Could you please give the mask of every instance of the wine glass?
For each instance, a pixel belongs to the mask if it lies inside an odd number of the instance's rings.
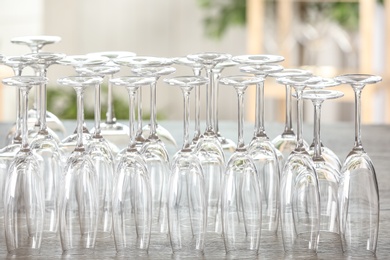
[[[64,172],[61,179],[59,199],[59,206],[60,210],[59,221],[60,234],[62,250],[67,255],[78,255],[91,254],[94,250],[97,232],[99,213],[98,178],[92,158],[84,144],[83,131],[83,115],[84,111],[83,106],[84,92],[86,87],[94,87],[104,80],[99,77],[92,77],[75,76],[57,79],[60,85],[73,87],[77,95],[77,142],[74,150],[67,159]]]
[[[121,158],[116,171],[116,176],[114,179],[112,207],[113,207],[113,227],[116,250],[118,254],[126,255],[133,253],[142,255],[148,252],[149,247],[152,223],[152,194],[148,171],[145,160],[139,152],[137,148],[136,135],[135,114],[135,105],[136,93],[139,87],[151,84],[156,79],[152,78],[134,76],[130,77],[122,77],[111,79],[112,86],[126,86],[129,96],[129,131],[130,139],[128,148]]]
[[[31,128],[29,132],[31,140],[31,144],[30,146],[33,151],[42,157],[43,161],[41,169],[44,182],[45,208],[44,231],[44,239],[51,239],[57,235],[58,227],[58,203],[59,181],[62,173],[61,156],[61,152],[59,146],[59,139],[56,134],[47,127],[46,120],[47,119],[46,112],[47,112],[46,107],[47,102],[46,95],[46,83],[39,85],[40,91],[37,92],[41,94],[40,101],[38,104],[37,112],[39,112],[38,121],[39,129],[32,138]],[[27,55],[35,60],[35,65],[39,70],[39,75],[42,77],[46,77],[46,72],[47,68],[58,60],[63,58],[66,55],[57,53],[47,53],[42,52],[34,54]]]
[[[194,86],[195,90],[195,103],[194,107],[195,107],[194,111],[195,117],[195,128],[194,135],[192,139],[192,146],[195,147],[201,135],[200,124],[200,87],[201,86],[198,85]],[[194,76],[201,76],[201,71],[203,67],[200,63],[197,63],[188,59],[187,57],[183,57],[173,60],[176,64],[188,66],[192,68]]]
[[[46,78],[34,76],[16,76],[11,78],[7,78],[2,81],[4,85],[19,87],[21,96],[22,126],[22,142],[19,151],[13,159],[9,167],[5,185],[4,198],[4,218],[5,238],[8,252],[13,255],[21,255],[25,256],[30,255],[39,254],[40,250],[44,220],[45,207],[44,192],[44,186],[41,171],[42,159],[31,150],[28,142],[27,131],[28,93],[32,86],[43,84],[48,81]]]
[[[203,65],[206,70],[206,75],[209,80],[206,93],[206,129],[204,133],[199,139],[195,150],[203,168],[206,189],[207,211],[207,224],[206,251],[209,245],[215,245],[222,241],[221,204],[221,191],[222,181],[225,165],[225,157],[220,140],[218,138],[213,125],[213,121],[212,117],[213,113],[213,94],[214,90],[213,83],[213,74],[212,70],[218,63],[226,61],[230,59],[231,55],[223,53],[205,52],[206,53],[191,54],[187,56],[187,58]]]
[[[344,96],[343,92],[323,89],[312,89],[303,91],[302,98],[307,99],[312,101],[314,108],[314,153],[312,157],[318,179],[320,198],[320,212],[321,216],[320,223],[320,230],[319,249],[324,248],[337,251],[338,247],[341,253],[341,244],[339,226],[340,228],[338,202],[338,193],[340,174],[339,169],[330,162],[325,159],[322,155],[322,151],[320,133],[321,107],[324,101],[330,99],[335,99]]]
[[[70,55],[56,62],[62,65],[71,66],[77,68],[88,66],[97,66],[103,65],[110,60],[105,57],[101,57],[82,55]],[[63,150],[64,156],[64,161],[69,155],[76,147],[78,137],[77,130],[77,126],[74,133],[63,139],[60,144],[60,148]],[[84,118],[82,118],[83,133],[82,137],[84,138],[83,143],[86,144],[92,139],[92,137],[87,129],[84,124]]]
[[[285,125],[283,133],[279,135],[272,140],[274,147],[280,151],[283,155],[285,161],[290,154],[295,148],[297,144],[297,139],[293,129],[292,123],[291,94],[291,86],[285,85],[286,94],[285,97],[285,110],[286,108],[285,115]],[[296,76],[309,76],[313,74],[309,71],[298,69],[284,69],[283,71],[270,74],[270,77],[278,78]],[[283,168],[284,164],[284,160],[281,165]],[[305,146],[308,147],[308,145],[305,141]]]
[[[259,252],[262,227],[262,195],[261,188],[257,173],[256,166],[244,144],[244,137],[243,133],[244,121],[244,96],[246,88],[250,85],[257,84],[265,79],[258,77],[234,76],[221,78],[220,83],[227,85],[231,85],[236,89],[238,100],[238,138],[236,151],[232,155],[227,163],[222,190],[222,218],[223,234],[226,253],[233,258],[238,258],[244,255],[255,257]]]
[[[168,213],[169,231],[172,250],[175,255],[183,255],[187,257],[202,256],[204,252],[204,245],[206,232],[207,218],[207,213],[203,170],[199,160],[194,151],[190,141],[188,131],[189,127],[190,107],[190,93],[194,86],[202,85],[208,82],[206,78],[195,76],[182,76],[164,80],[167,84],[179,86],[182,90],[184,103],[184,127],[183,144],[182,149],[175,154],[171,163],[172,169],[172,173],[170,177],[168,189]]]
[[[160,67],[169,66],[173,64],[173,59],[164,58],[160,57],[140,56],[134,57],[125,57],[112,60],[121,66],[125,66],[133,68],[152,67]],[[145,127],[142,127],[142,89],[139,89],[137,98],[138,102],[138,129],[136,139],[138,143],[138,146],[142,146],[142,145],[145,140],[144,135],[148,135],[150,132],[150,125],[146,125]],[[157,134],[162,141],[168,146],[172,146],[176,148],[177,146],[176,142],[174,138],[168,130],[161,126],[162,125],[157,124],[156,127]]]
[[[361,93],[366,84],[375,84],[383,79],[379,76],[364,74],[346,74],[334,78],[338,82],[351,85],[355,94],[355,139],[354,146],[346,158],[341,170],[341,177],[339,187],[339,192],[340,230],[343,250],[346,254],[363,256],[366,255],[375,255],[378,237],[379,221],[379,196],[377,179],[373,163],[368,154],[364,150],[361,139]]]
[[[112,84],[110,83],[110,79],[112,79],[117,72],[113,71],[112,73],[106,75],[107,77],[107,105],[106,120],[100,124],[101,132],[105,139],[116,145],[120,149],[125,148],[126,144],[128,141],[129,135],[128,137],[129,132],[128,125],[118,122],[115,115],[114,102],[114,97],[112,88]],[[108,51],[106,52],[101,52],[89,53],[86,55],[90,55],[102,57],[106,57],[110,59],[106,64],[106,66],[112,67],[119,66],[112,61],[112,60],[127,57],[132,57],[137,55],[133,52],[123,51]]]
[[[151,97],[150,101],[151,106],[150,129],[150,133],[141,150],[146,162],[149,173],[152,190],[152,244],[154,245],[157,241],[161,242],[168,232],[167,200],[167,189],[169,177],[171,173],[169,157],[169,153],[165,145],[158,135],[156,128],[157,124],[156,111],[156,87],[158,79],[162,76],[174,73],[176,69],[172,67],[142,67],[133,69],[133,72],[138,75],[145,77],[154,77],[155,81],[151,82],[150,86],[151,90]],[[159,239],[162,235],[163,238]]]
[[[301,255],[307,255],[311,256],[317,253],[319,237],[320,221],[320,198],[318,180],[314,164],[304,145],[302,134],[303,109],[302,94],[307,84],[313,84],[322,80],[318,77],[306,76],[295,76],[291,77],[278,78],[277,80],[280,84],[289,85],[295,89],[297,98],[297,146],[287,159],[281,175],[280,190],[281,212],[280,214],[283,243],[285,252],[294,256]]]

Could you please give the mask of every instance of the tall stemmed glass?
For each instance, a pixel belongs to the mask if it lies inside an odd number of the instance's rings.
[[[173,64],[173,59],[171,59],[160,57],[140,56],[135,57],[125,57],[112,60],[121,66],[125,66],[133,68],[152,67],[160,67],[169,66]],[[142,89],[139,89],[138,94],[138,128],[137,135],[136,139],[141,147],[144,141],[145,141],[144,134],[148,134],[149,136],[151,126],[149,124],[142,128]],[[157,134],[161,140],[165,143],[167,147],[172,146],[175,150],[177,146],[175,139],[168,130],[161,126],[162,125],[157,124],[156,127]]]
[[[320,212],[321,216],[320,223],[320,232],[319,249],[334,250],[336,253],[338,248],[341,253],[341,245],[339,227],[340,228],[338,202],[338,191],[340,175],[339,170],[322,156],[321,140],[320,135],[321,107],[324,100],[340,98],[344,95],[342,92],[322,89],[317,89],[315,90],[304,90],[302,97],[303,99],[307,99],[312,101],[314,108],[314,143],[315,143],[313,159],[314,165],[318,178],[320,197]]]
[[[110,73],[105,75],[107,78],[107,105],[106,120],[100,124],[101,133],[105,139],[116,145],[120,149],[125,148],[126,144],[128,141],[129,135],[128,137],[129,132],[128,125],[118,122],[115,115],[114,102],[114,93],[110,81],[114,76],[115,73],[120,72],[115,70]],[[137,55],[133,52],[123,51],[109,51],[107,52],[101,52],[89,53],[86,55],[90,55],[109,58],[109,62],[106,63],[106,66],[113,67],[119,66],[113,62],[113,60],[125,57],[132,57]]]
[[[290,154],[295,148],[297,144],[297,140],[292,124],[292,113],[291,90],[291,86],[285,85],[286,94],[285,95],[285,125],[283,133],[279,135],[272,140],[274,147],[280,151],[283,155],[285,161]],[[310,76],[313,74],[309,71],[298,69],[284,69],[283,71],[275,73],[270,74],[269,77],[279,78],[295,76]],[[284,162],[282,162],[281,166],[284,167]],[[305,142],[306,147],[308,147],[307,143]]]
[[[261,188],[256,169],[256,165],[250,156],[245,146],[244,141],[243,129],[244,125],[244,95],[246,88],[250,85],[257,84],[265,79],[258,77],[236,76],[221,78],[220,83],[227,85],[232,85],[236,90],[238,98],[238,140],[236,150],[230,158],[227,164],[222,190],[222,218],[223,234],[226,253],[233,258],[238,258],[244,256],[255,256],[259,253],[261,230],[262,232],[262,195]]]
[[[198,85],[194,86],[195,90],[195,102],[194,107],[195,107],[194,111],[195,117],[195,128],[194,135],[192,139],[192,147],[196,147],[198,141],[201,135],[200,124],[200,95],[201,95],[200,91],[200,87],[201,86]],[[193,71],[194,76],[198,77],[201,76],[201,71],[203,67],[204,66],[200,64],[190,60],[186,57],[182,57],[182,58],[175,59],[174,63],[178,64],[191,67]]]
[[[129,130],[130,140],[127,150],[121,158],[116,171],[117,175],[115,178],[113,189],[113,227],[116,250],[118,254],[128,255],[129,253],[144,254],[148,252],[149,247],[152,222],[152,194],[148,170],[144,159],[137,149],[135,117],[135,101],[138,88],[142,86],[148,85],[156,80],[153,78],[149,78],[133,76],[134,77],[121,77],[110,80],[114,86],[126,86],[129,96]]]
[[[317,174],[312,160],[305,148],[302,136],[303,106],[302,93],[307,84],[313,84],[320,81],[320,78],[308,76],[283,77],[276,80],[281,84],[288,85],[295,89],[297,97],[297,146],[287,159],[281,175],[280,193],[281,217],[281,226],[284,249],[286,253],[294,256],[301,255],[316,255],[318,246],[320,223],[320,198]]]
[[[58,144],[59,140],[55,133],[48,128],[46,122],[47,117],[46,114],[47,110],[46,109],[46,83],[39,85],[40,91],[38,91],[41,95],[37,110],[40,114],[38,117],[39,129],[35,136],[31,140],[31,149],[43,158],[42,175],[44,181],[45,199],[45,211],[44,234],[44,238],[51,238],[57,236],[58,226],[58,203],[59,181],[62,173],[61,154]],[[49,66],[56,63],[56,61],[63,58],[66,54],[52,53],[40,53],[28,55],[36,60],[35,65],[39,71],[39,75],[46,78],[46,71]]]
[[[31,150],[28,141],[27,133],[28,93],[32,86],[43,84],[48,80],[46,78],[33,76],[28,77],[16,76],[15,77],[4,79],[3,82],[5,85],[19,87],[23,102],[21,103],[22,117],[22,141],[20,150],[14,158],[9,168],[6,181],[4,195],[4,223],[6,243],[8,252],[13,255],[29,255],[38,254],[40,250],[44,220],[45,207],[44,194],[44,186],[40,167],[43,160]]]
[[[32,53],[36,53],[40,52],[45,45],[57,43],[61,41],[61,37],[57,36],[43,35],[35,35],[33,36],[25,36],[15,37],[11,39],[11,43],[22,45],[25,45],[29,47]],[[65,136],[66,130],[63,124],[60,119],[51,112],[47,111],[47,123],[50,129]],[[40,95],[39,93],[40,89],[36,89],[36,97],[33,108],[29,110],[29,128],[31,128],[36,124],[36,120],[39,115],[38,111],[36,109],[39,102]]]
[[[151,98],[150,101],[151,110],[150,125],[150,133],[141,150],[146,162],[149,173],[152,190],[152,243],[153,245],[163,241],[168,232],[167,198],[168,186],[169,177],[171,173],[169,154],[164,144],[157,134],[156,100],[157,92],[157,81],[162,76],[172,74],[177,70],[173,67],[145,67],[132,69],[134,73],[144,77],[154,77],[155,81],[151,82],[150,87]],[[165,237],[160,238],[161,235]]]
[[[262,192],[262,239],[267,242],[271,239],[276,239],[276,234],[278,229],[280,209],[280,169],[283,158],[282,154],[275,148],[266,134],[264,120],[265,116],[264,103],[264,79],[271,73],[275,73],[283,69],[281,66],[273,64],[262,64],[264,65],[246,66],[240,68],[241,71],[252,74],[263,79],[263,80],[256,84],[256,115],[254,136],[248,146],[248,152],[255,163]],[[242,60],[240,59],[236,58],[236,60]]]
[[[102,78],[98,77],[92,77],[74,76],[58,79],[58,83],[65,86],[73,87],[77,95],[77,143],[74,150],[67,159],[65,169],[61,181],[60,187],[59,202],[60,212],[59,221],[61,244],[64,254],[75,255],[91,254],[94,250],[97,232],[99,212],[99,205],[98,186],[98,178],[92,158],[84,144],[83,131],[83,108],[84,92],[86,87],[94,87],[102,82]]]
[[[70,66],[77,68],[88,66],[95,66],[102,65],[109,61],[109,59],[104,57],[100,57],[83,55],[71,55],[64,58],[58,61],[58,63],[63,65]],[[76,148],[77,141],[78,139],[77,126],[74,133],[65,138],[61,141],[60,146],[64,153],[64,159],[66,160],[67,156]],[[87,144],[92,138],[88,130],[84,125],[84,115],[82,115],[83,134],[82,136],[84,139],[82,143]]]
[[[187,55],[187,58],[201,64],[205,67],[207,77],[210,81],[207,85],[206,98],[206,129],[204,133],[198,141],[196,148],[196,151],[203,168],[206,188],[207,212],[207,228],[206,251],[209,243],[211,245],[217,242],[222,242],[221,237],[222,232],[221,213],[221,191],[222,181],[225,165],[225,158],[221,143],[216,134],[213,124],[212,116],[213,114],[213,94],[214,90],[213,83],[213,74],[212,70],[218,63],[226,61],[232,57],[228,54],[208,52],[204,53]]]
[[[379,76],[364,74],[345,74],[334,79],[344,84],[350,84],[354,91],[355,95],[355,139],[354,146],[346,158],[341,170],[341,176],[339,188],[339,200],[340,220],[341,224],[340,228],[343,250],[346,254],[363,256],[364,255],[375,255],[377,243],[379,223],[379,200],[378,185],[375,171],[372,160],[363,148],[361,137],[361,93],[366,84],[375,84],[383,79]]]
[[[208,82],[206,78],[194,76],[182,76],[164,80],[166,82],[171,85],[176,85],[180,87],[183,93],[184,105],[184,136],[182,149],[175,154],[172,161],[172,173],[170,177],[168,189],[168,211],[169,229],[171,245],[174,254],[194,257],[203,255],[207,221],[207,213],[203,170],[199,160],[192,148],[188,132],[189,126],[190,106],[190,93],[194,86],[202,85]]]

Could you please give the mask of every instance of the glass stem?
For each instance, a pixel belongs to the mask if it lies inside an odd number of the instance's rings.
[[[297,146],[295,149],[295,151],[300,152],[305,151],[303,139],[303,131],[302,127],[303,119],[303,102],[302,98],[303,88],[298,88],[297,86],[296,90],[297,106]]]
[[[141,136],[142,134],[143,129],[142,124],[142,88],[139,88],[137,92],[137,109],[138,107],[137,115],[137,136]]]
[[[353,150],[363,151],[363,147],[361,139],[361,95],[362,89],[364,86],[360,87],[354,87],[355,101],[355,141]]]
[[[189,150],[190,146],[189,139],[189,126],[190,110],[190,106],[189,108],[190,102],[190,91],[188,88],[184,88],[182,89],[184,101],[184,114],[183,137],[183,144],[182,151]]]
[[[195,86],[195,130],[194,139],[196,139],[197,140],[201,134],[200,129],[200,86]],[[196,77],[199,77],[201,74],[201,68],[193,68],[193,72]]]
[[[324,161],[324,160],[321,154],[321,135],[320,137],[321,132],[320,128],[321,120],[321,110],[322,102],[324,101],[318,100],[313,100],[314,110],[314,152],[313,161]]]
[[[283,134],[286,135],[294,135],[292,124],[292,120],[291,97],[291,87],[288,85],[285,86],[286,90],[286,95],[285,100],[286,98],[286,113],[285,124],[285,128]]]
[[[79,87],[75,87],[76,92],[77,96],[77,140],[76,149],[74,150],[80,151],[84,151],[83,136],[83,124],[84,114],[83,101],[83,97],[84,89]]]
[[[25,151],[29,151],[28,136],[28,121],[27,123],[28,115],[28,99],[29,87],[21,87],[20,90],[22,98],[21,106],[22,114],[22,141],[21,150]]]
[[[244,97],[245,89],[243,88],[236,88],[238,100],[238,137],[237,150],[244,150],[245,148],[243,131],[244,123]]]
[[[135,122],[135,101],[137,93],[137,89],[132,87],[128,87],[129,101],[129,131],[130,141],[128,146],[128,150],[132,150],[136,149],[136,130],[134,122]]]
[[[13,140],[13,143],[21,143],[22,136],[21,131],[22,114],[20,113],[22,112],[21,105],[22,102],[21,97],[21,91],[18,87],[16,90],[16,117],[15,132]],[[14,72],[14,75],[17,76],[21,76],[22,72],[22,69],[17,67],[15,67],[13,68]]]
[[[156,90],[157,78],[156,81],[155,81],[150,85],[151,89],[150,93],[151,107],[150,127],[150,134],[149,138],[157,139],[156,128],[157,127],[156,120]]]
[[[111,74],[109,75],[108,76],[108,89],[107,93],[108,97],[107,104],[106,123],[109,124],[114,124],[116,121],[114,109],[113,98],[113,94],[112,85],[110,81],[113,77],[113,75]]]
[[[40,127],[41,121],[40,115],[41,105],[41,88],[38,86],[36,86],[35,89],[35,99],[33,104],[33,108],[36,109],[36,113],[37,119],[35,125],[36,127]],[[42,68],[37,68],[36,71],[35,70],[37,76],[43,76],[45,73]]]
[[[260,82],[261,83],[256,84],[256,108],[255,115],[256,113],[255,122],[255,136],[258,137],[267,137],[264,126],[264,81]]]
[[[207,69],[207,77],[209,80],[209,82],[206,87],[207,88],[206,99],[206,131],[204,132],[213,132],[212,123],[212,100],[212,74],[211,69]]]
[[[36,88],[39,89],[40,98],[39,100],[37,114],[39,111],[39,119],[38,119],[40,130],[44,135],[47,129],[46,122],[47,99],[46,101],[46,84],[43,84]],[[45,77],[46,77],[47,70],[45,65],[42,65],[40,72],[40,76]]]
[[[213,84],[212,84],[214,89],[213,92],[213,129],[214,129],[216,134],[220,133],[219,132],[218,111],[218,105],[219,87],[219,80],[221,73],[221,71],[219,70],[214,70],[212,74],[213,74]]]
[[[95,107],[94,111],[95,123],[95,132],[93,137],[96,138],[102,138],[101,133],[100,123],[101,119],[101,109],[100,90],[100,84],[96,84],[95,89]]]

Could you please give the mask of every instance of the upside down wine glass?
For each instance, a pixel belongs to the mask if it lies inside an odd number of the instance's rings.
[[[180,87],[183,93],[184,105],[184,136],[182,149],[175,154],[172,161],[172,171],[169,182],[168,191],[168,217],[171,246],[175,255],[198,257],[203,255],[207,221],[206,201],[203,171],[199,160],[192,148],[188,133],[190,109],[189,104],[190,92],[194,86],[202,85],[208,82],[207,78],[192,76],[183,76],[164,80],[166,82],[171,85],[176,85]]]
[[[40,250],[44,220],[45,207],[44,192],[44,186],[41,171],[42,159],[31,150],[28,141],[27,133],[28,93],[32,86],[43,84],[48,81],[46,78],[34,76],[25,77],[21,76],[11,77],[3,80],[4,85],[19,87],[22,99],[21,107],[22,113],[22,141],[20,150],[14,158],[9,168],[6,181],[4,195],[4,223],[6,243],[8,252],[13,255],[31,255],[38,254]]]
[[[123,86],[127,88],[129,96],[129,129],[130,141],[127,149],[120,159],[116,172],[113,189],[113,226],[115,246],[118,254],[126,255],[131,254],[142,255],[147,254],[149,247],[152,223],[152,194],[147,166],[143,157],[139,152],[137,148],[136,136],[135,113],[135,101],[138,88],[150,84],[156,80],[153,78],[149,78],[133,76],[134,77],[121,77],[110,80],[114,86]]]
[[[227,255],[235,258],[244,256],[256,256],[259,251],[262,226],[262,195],[261,188],[256,169],[256,166],[245,146],[243,133],[244,121],[244,94],[248,85],[257,84],[265,79],[258,77],[236,76],[221,78],[220,83],[227,85],[231,85],[236,89],[238,100],[238,140],[236,150],[230,158],[227,164],[221,193],[222,207],[222,216],[223,236]]]
[[[375,170],[372,161],[363,148],[361,137],[361,93],[366,84],[376,84],[383,79],[379,76],[364,74],[346,74],[335,78],[339,83],[348,84],[353,88],[355,95],[355,139],[354,146],[351,151],[347,156],[341,170],[341,176],[339,188],[339,200],[340,220],[341,224],[340,229],[343,250],[346,254],[363,256],[366,255],[375,255],[377,246],[379,223],[379,193]]]
[[[61,180],[59,200],[60,214],[59,221],[61,244],[64,254],[71,255],[76,255],[91,254],[94,250],[97,232],[99,213],[98,178],[92,158],[84,144],[83,131],[83,95],[86,87],[94,87],[102,82],[102,78],[98,77],[92,77],[75,76],[58,79],[58,83],[65,86],[73,87],[77,95],[77,142],[74,150],[67,159],[65,169]]]
[[[295,89],[297,98],[297,146],[287,159],[281,175],[280,193],[281,209],[280,217],[283,242],[285,252],[294,256],[305,255],[315,255],[317,252],[319,236],[320,222],[320,198],[317,174],[312,160],[305,148],[302,136],[303,106],[302,93],[306,86],[320,81],[318,77],[304,76],[295,76],[276,79],[280,84],[289,85]]]

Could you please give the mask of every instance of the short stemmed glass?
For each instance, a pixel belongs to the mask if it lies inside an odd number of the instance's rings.
[[[318,178],[320,197],[320,210],[321,214],[320,225],[320,229],[319,250],[324,249],[337,251],[338,247],[341,253],[341,245],[339,227],[340,228],[338,202],[338,193],[340,174],[339,169],[330,162],[325,159],[322,155],[322,151],[320,133],[321,111],[322,103],[326,100],[339,98],[344,95],[342,92],[338,91],[319,89],[305,90],[302,96],[303,99],[307,99],[312,101],[314,108],[314,153],[312,157],[314,165]]]
[[[320,223],[320,198],[317,174],[312,159],[305,148],[302,136],[303,106],[302,93],[307,84],[313,84],[320,81],[320,78],[308,76],[283,77],[276,80],[281,84],[288,85],[295,89],[297,97],[297,146],[287,159],[282,172],[280,188],[281,226],[284,249],[287,254],[298,255],[316,255],[318,246]]]
[[[44,239],[55,237],[57,235],[58,227],[58,203],[59,181],[62,173],[61,154],[59,147],[59,140],[56,134],[47,127],[46,120],[47,119],[46,112],[47,103],[46,96],[46,83],[39,85],[40,91],[38,91],[41,95],[37,110],[40,113],[38,117],[39,129],[35,136],[32,137],[31,142],[31,149],[36,153],[41,156],[43,160],[42,171],[42,176],[44,181],[45,199],[45,211],[44,234]],[[39,71],[39,75],[46,78],[46,71],[49,66],[65,56],[64,54],[52,53],[46,53],[42,52],[35,54],[31,54],[31,57],[35,59],[35,65]],[[30,130],[28,134],[32,134]]]
[[[192,146],[195,147],[201,135],[200,124],[200,96],[201,94],[200,89],[201,89],[199,85],[198,85],[194,87],[195,89],[195,102],[194,107],[195,107],[194,111],[195,117],[195,128],[194,135],[192,139]],[[177,64],[178,64],[191,67],[193,71],[194,76],[201,76],[201,71],[203,67],[204,66],[200,64],[190,60],[186,57],[181,57],[183,58],[178,58],[173,61]]]
[[[99,77],[92,77],[75,76],[58,79],[58,83],[65,86],[73,87],[77,95],[77,142],[74,150],[69,156],[66,162],[64,173],[62,177],[60,186],[59,203],[60,212],[59,221],[61,244],[64,254],[69,255],[76,255],[91,254],[94,250],[97,232],[99,213],[98,178],[92,158],[84,144],[83,131],[83,108],[84,92],[86,87],[94,87],[104,81]]]
[[[207,221],[207,213],[203,170],[199,160],[192,148],[188,132],[189,126],[190,106],[190,92],[194,86],[202,85],[208,82],[206,78],[194,76],[182,76],[164,80],[166,82],[171,85],[176,85],[180,87],[183,93],[184,105],[184,136],[182,149],[175,154],[172,161],[172,173],[170,177],[168,188],[168,214],[169,230],[171,245],[174,254],[194,257],[203,255]]]
[[[114,180],[112,205],[113,207],[113,226],[115,245],[118,254],[128,255],[129,253],[144,254],[148,252],[149,247],[152,223],[152,194],[148,170],[144,159],[137,149],[135,117],[135,101],[138,88],[152,83],[156,79],[134,76],[130,77],[121,77],[110,80],[114,86],[126,86],[129,96],[129,119],[130,139],[128,148],[121,158],[116,171],[116,176]]]
[[[248,146],[248,152],[256,165],[258,176],[262,190],[262,239],[267,242],[271,239],[276,239],[276,234],[278,229],[280,209],[280,173],[281,163],[283,160],[283,156],[273,145],[271,141],[266,134],[264,121],[265,117],[264,100],[264,83],[265,77],[271,73],[275,73],[283,69],[281,66],[273,64],[262,64],[264,65],[248,66],[241,67],[240,70],[246,73],[250,73],[262,79],[256,86],[256,97],[255,128],[254,135]]]
[[[216,134],[213,124],[212,116],[213,114],[213,74],[212,70],[218,63],[226,61],[230,59],[231,55],[223,53],[205,52],[207,53],[192,54],[187,56],[187,58],[203,65],[206,70],[206,75],[209,80],[206,93],[206,129],[204,133],[198,141],[196,148],[196,152],[202,165],[205,181],[206,189],[207,211],[207,226],[206,251],[209,243],[211,245],[222,241],[221,236],[222,232],[221,213],[221,191],[222,181],[225,165],[225,157],[221,143]]]
[[[232,85],[236,90],[238,98],[238,140],[236,150],[230,158],[227,164],[222,189],[222,218],[223,234],[226,253],[233,258],[241,258],[243,255],[255,257],[259,252],[262,227],[262,195],[261,188],[257,173],[256,166],[245,146],[244,141],[243,129],[244,125],[244,95],[246,88],[250,85],[257,84],[265,79],[258,77],[236,76],[228,76],[230,77],[221,78],[220,83],[227,85]]]
[[[291,100],[292,96],[291,90],[291,86],[285,85],[286,94],[285,97],[285,125],[283,133],[279,135],[272,140],[274,147],[280,151],[283,155],[285,161],[290,154],[295,148],[297,144],[297,139],[293,129],[292,122],[292,104]],[[275,73],[270,74],[269,77],[279,78],[295,76],[309,76],[313,74],[309,71],[298,69],[284,69],[283,71]],[[281,164],[282,168],[284,165],[283,161]],[[304,144],[308,147],[307,143]]]
[[[146,162],[149,173],[152,190],[152,213],[153,217],[152,224],[152,245],[157,244],[157,242],[163,242],[168,232],[167,197],[167,189],[169,178],[171,173],[169,157],[169,153],[163,142],[159,137],[157,133],[156,100],[157,92],[156,88],[158,79],[162,76],[172,74],[177,70],[173,67],[145,67],[133,69],[133,72],[144,77],[154,77],[155,81],[151,82],[150,86],[151,90],[151,95],[150,104],[151,108],[150,127],[150,133],[141,150]],[[160,239],[161,234],[164,237]]]
[[[113,72],[106,75],[107,79],[107,107],[106,118],[105,122],[102,122],[100,126],[101,132],[104,138],[114,144],[120,149],[124,148],[128,142],[129,135],[129,130],[127,125],[122,123],[118,122],[115,115],[114,102],[114,94],[112,86],[109,79],[112,79],[117,72],[113,71]],[[110,59],[110,61],[106,63],[106,66],[112,67],[119,66],[113,62],[113,60],[125,57],[132,57],[137,55],[133,52],[123,51],[108,51],[106,52],[101,52],[89,53],[86,55],[92,55],[102,57],[106,57]]]
[[[21,93],[22,129],[22,141],[20,149],[12,161],[8,171],[5,187],[4,196],[4,223],[6,243],[8,252],[13,255],[31,255],[39,253],[41,244],[44,221],[45,206],[44,193],[44,185],[40,168],[43,160],[31,150],[28,141],[27,133],[28,93],[31,87],[45,83],[47,79],[42,77],[32,76],[28,77],[18,76],[13,77],[2,80],[5,85],[18,87]]]
[[[339,82],[345,84],[350,84],[354,91],[355,95],[355,139],[354,146],[346,158],[341,170],[341,177],[339,187],[339,192],[340,230],[343,250],[346,254],[363,256],[366,255],[375,255],[378,237],[379,221],[379,196],[377,179],[373,163],[368,154],[364,150],[361,139],[361,93],[366,84],[375,84],[383,79],[379,76],[364,74],[347,74],[334,78]]]

